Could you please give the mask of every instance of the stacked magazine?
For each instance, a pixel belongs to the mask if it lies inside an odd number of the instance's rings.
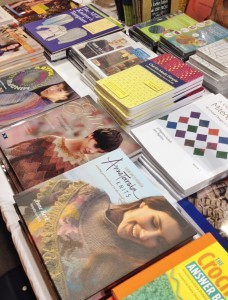
[[[18,23],[18,21],[6,11],[0,6],[0,26],[11,24],[13,23],[16,24]]]
[[[45,63],[45,58],[43,54],[43,48],[34,39],[29,36],[17,25],[12,23],[12,24],[0,26],[1,45],[0,54],[0,77],[6,76],[14,72],[16,72],[35,65]]]
[[[54,289],[59,297],[66,300],[79,299],[87,299],[93,296],[97,299],[106,299],[110,292],[110,288],[157,260],[190,241],[196,233],[191,224],[184,219],[162,194],[155,184],[151,182],[121,150],[117,149],[65,173],[33,187],[14,196],[18,213],[21,219],[21,224],[32,246],[34,256],[39,255],[41,271],[49,277],[49,286]]]
[[[151,118],[154,118],[167,111],[175,109],[180,105],[185,105],[188,101],[192,101],[192,93],[196,96],[203,92],[202,84],[203,78],[203,74],[183,62],[177,58],[170,54],[163,54],[132,67],[97,81],[95,90],[98,95],[101,102],[118,120],[122,124],[127,124],[131,126],[138,124]],[[186,95],[190,94],[190,98]]]
[[[47,58],[52,61],[58,60],[66,57],[66,50],[70,48],[73,45],[80,43],[102,36],[118,31],[123,30],[123,25],[116,20],[111,18],[93,5],[90,4],[64,12],[48,18],[41,19],[24,25],[25,31],[32,36],[44,47]]]
[[[228,37],[228,29],[211,20],[205,20],[205,21],[197,23],[188,27],[184,27],[180,30],[173,31],[163,34],[160,39],[159,47],[161,53],[166,52],[171,53],[176,56],[185,61],[192,55],[196,53],[197,49],[200,49],[200,47],[207,45]]]
[[[212,94],[195,102],[170,113],[165,117],[147,123],[132,130],[132,134],[141,144],[145,151],[145,156],[142,157],[141,162],[164,186],[175,194],[178,199],[196,192],[207,185],[228,175],[228,142],[227,119],[228,111],[227,98],[220,94],[216,95]]]
[[[20,191],[51,178],[64,172],[79,166],[105,153],[120,147],[132,160],[137,160],[141,153],[141,147],[130,135],[123,131],[108,113],[89,96],[86,96],[81,98],[68,102],[40,114],[35,117],[28,118],[22,121],[1,129],[0,145],[2,154],[2,163],[15,190]]]
[[[200,71],[204,73],[204,85],[210,90],[215,93],[220,93],[226,95],[228,94],[228,38],[223,39],[211,44],[207,45],[197,49],[196,54],[192,56],[190,56],[189,61],[189,65],[193,66]]]

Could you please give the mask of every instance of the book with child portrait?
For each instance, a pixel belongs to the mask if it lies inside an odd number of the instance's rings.
[[[121,149],[116,149],[87,163],[15,195],[16,208],[26,235],[32,244],[34,256],[39,255],[41,265],[49,276],[58,295],[64,300],[77,299],[87,299],[92,296],[99,294],[99,298],[109,295],[111,287],[177,248],[190,241],[196,232],[192,225],[183,218],[171,204],[163,191],[158,188],[157,184],[146,177]]]
[[[11,168],[21,187],[21,189],[25,189],[62,173],[68,170],[83,164],[101,155],[105,152],[109,152],[119,147],[132,159],[136,161],[141,153],[141,148],[137,142],[119,126],[109,114],[89,96],[86,96],[69,102],[49,110],[38,115],[4,128],[0,129],[0,145],[3,156],[3,160],[7,166],[7,168]]]

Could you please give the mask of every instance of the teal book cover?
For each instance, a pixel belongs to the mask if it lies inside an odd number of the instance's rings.
[[[176,210],[154,185],[121,150],[118,149],[81,166],[16,195],[15,199],[20,218],[39,254],[42,264],[46,269],[55,288],[61,299],[85,299],[99,293],[100,298],[110,291],[110,287],[116,284],[173,249],[192,239],[195,231],[192,227]]]
[[[179,30],[169,32],[162,35],[161,41],[172,49],[174,49],[183,56],[188,56],[194,54],[198,48],[215,42],[228,37],[228,29],[222,26],[211,20],[207,20],[202,22],[201,22],[194,25],[183,28]]]

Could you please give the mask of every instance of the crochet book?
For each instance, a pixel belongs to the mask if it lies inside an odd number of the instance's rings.
[[[76,100],[74,100],[45,112],[17,123],[0,131],[0,146],[3,153],[5,165],[14,173],[21,189],[25,189],[51,178],[73,168],[77,167],[105,153],[114,150],[119,147],[135,161],[141,153],[141,148],[135,140],[129,135],[123,131],[110,115],[89,96],[85,96]]]
[[[34,67],[23,70],[1,78],[0,83],[0,128],[4,127],[16,122],[58,106],[68,102],[69,101],[79,98],[79,96],[62,78],[52,67],[47,64],[41,64]]]
[[[46,52],[49,56],[49,58],[55,58],[54,54],[60,55],[62,52],[64,57],[66,57],[66,49],[75,44],[96,38],[100,36],[109,34],[116,31],[122,30],[123,26],[117,21],[113,19],[92,5],[87,5],[82,7],[73,9],[46,19],[35,21],[24,25],[25,30],[31,35],[47,50]]]
[[[95,294],[97,300],[110,293],[109,288],[158,259],[162,256],[191,240],[196,231],[176,210],[157,188],[119,148],[81,166],[25,191],[15,196],[18,213],[21,218],[21,223],[37,251],[34,251],[34,255],[38,253],[44,268],[49,275],[53,285],[60,297],[65,300],[78,299],[87,299]]]

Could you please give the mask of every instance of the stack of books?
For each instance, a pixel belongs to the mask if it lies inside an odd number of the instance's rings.
[[[129,35],[133,38],[140,41],[149,47],[156,51],[161,36],[167,33],[178,31],[183,28],[187,28],[192,25],[196,25],[197,21],[185,14],[180,11],[173,15],[168,14],[160,17],[154,18],[150,20],[140,23],[133,25],[129,30]]]
[[[160,53],[165,52],[171,53],[176,56],[185,61],[192,55],[196,53],[196,50],[203,46],[208,45],[217,41],[228,37],[228,29],[227,29],[215,22],[209,19],[202,22],[197,23],[187,27],[183,27],[179,30],[175,30],[167,33],[165,33],[161,36],[158,49],[160,49]]]
[[[145,154],[141,160],[142,164],[168,189],[170,190],[177,199],[190,195],[205,187],[215,181],[228,176],[228,132],[227,128],[228,122],[227,117],[228,113],[227,98],[220,94],[209,94],[211,95],[198,100],[193,103],[179,109],[170,113],[164,117],[147,123],[132,130],[132,134],[143,147]]]
[[[12,24],[0,26],[1,45],[0,54],[0,77],[6,76],[14,72],[26,69],[28,67],[33,66],[39,64],[45,63],[46,60],[43,54],[44,51],[42,46],[32,38],[28,35],[17,25],[12,23]]]
[[[97,81],[95,90],[98,95],[100,101],[114,116],[121,125],[135,126],[149,119],[154,118],[175,109],[188,103],[203,93],[204,89],[202,88],[203,74],[190,67],[177,58],[170,54],[163,54],[140,64]]]
[[[14,23],[14,24],[18,24],[18,21],[8,13],[0,6],[0,26],[6,25]]]
[[[220,93],[224,95],[228,95],[228,38],[223,39],[208,45],[204,46],[196,50],[196,54],[190,57],[188,64],[194,67],[200,71],[204,73],[204,85],[210,90],[215,93]]]
[[[124,29],[123,25],[100,10],[91,4],[70,10],[64,12],[51,17],[25,24],[24,27],[27,33],[33,37],[44,47],[46,56],[49,60],[53,61],[67,57],[66,56],[66,50],[70,48],[73,45],[80,43]]]
[[[17,210],[27,237],[31,244],[34,256],[39,258],[39,265],[44,274],[49,275],[48,287],[56,292],[56,295],[65,300],[80,299],[107,299],[112,287],[164,256],[192,240],[197,232],[193,227],[169,202],[156,185],[151,182],[121,150],[117,149],[94,160],[33,187],[14,196]]]
[[[98,80],[134,66],[152,58],[157,57],[157,54],[150,50],[139,42],[135,42],[131,39],[122,33],[114,33],[114,34],[82,44],[83,45],[76,45],[72,47],[72,52],[76,54],[71,55],[70,61],[79,69],[81,66],[82,70],[81,79],[88,85],[93,89],[94,89],[97,80]],[[74,56],[77,61],[73,60]],[[98,54],[100,53],[105,52],[102,54]]]

